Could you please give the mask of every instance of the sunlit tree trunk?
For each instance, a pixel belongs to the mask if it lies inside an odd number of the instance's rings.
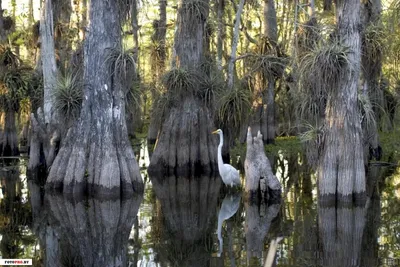
[[[47,180],[47,188],[61,189],[65,194],[80,194],[84,192],[94,195],[112,197],[129,194],[142,190],[143,182],[139,170],[127,133],[125,118],[125,102],[124,98],[127,88],[123,88],[121,77],[118,73],[110,73],[110,63],[108,59],[111,51],[119,51],[121,47],[121,22],[118,3],[114,1],[92,0],[90,3],[89,22],[84,51],[84,94],[80,117],[73,127],[69,129],[61,148],[54,162]]]
[[[54,101],[53,91],[56,85],[57,71],[54,38],[53,15],[52,0],[45,0],[42,11],[40,26],[41,48],[41,70],[43,74],[44,95],[43,96],[43,111],[40,107],[36,114],[31,114],[31,142],[30,158],[28,166],[28,170],[33,171],[37,169],[39,162],[38,156],[41,154],[35,149],[40,148],[40,143],[42,143],[47,167],[51,166],[54,159],[56,144],[59,138],[58,130],[56,129],[57,119],[57,115],[53,105]]]
[[[211,113],[209,109],[201,98],[195,94],[196,88],[188,88],[193,91],[186,94],[177,93],[176,97],[180,98],[179,104],[173,105],[168,111],[163,122],[155,149],[152,155],[149,170],[163,170],[168,169],[171,171],[175,170],[184,172],[197,170],[201,172],[209,172],[216,169],[216,139],[210,134],[213,128]],[[208,17],[209,5],[208,0],[204,1],[198,1],[182,0],[179,4],[177,27],[174,46],[176,55],[174,59],[176,67],[191,72],[195,72],[201,75],[205,75],[198,69],[204,57],[204,46],[206,21]],[[191,8],[195,4],[200,12],[191,13]],[[168,88],[168,90],[173,90],[176,88]],[[199,86],[196,82],[195,87]]]
[[[338,24],[337,28],[341,45],[348,47],[351,51],[347,54],[349,67],[340,70],[340,76],[337,88],[337,91],[332,92],[328,97],[325,120],[324,139],[318,168],[319,190],[322,198],[329,197],[333,200],[340,199],[351,201],[353,196],[360,197],[365,191],[365,176],[363,150],[363,139],[360,118],[360,113],[357,102],[357,90],[360,71],[361,51],[360,28],[360,1],[356,0],[347,1],[339,0],[337,8]]]

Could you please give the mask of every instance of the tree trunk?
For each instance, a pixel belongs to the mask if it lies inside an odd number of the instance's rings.
[[[240,0],[239,5],[237,9],[234,28],[232,44],[231,53],[228,66],[228,75],[227,73],[228,79],[228,88],[232,90],[234,83],[234,69],[236,58],[236,53],[239,40],[239,28],[241,21],[241,15],[243,11],[244,5],[245,0]]]
[[[332,0],[323,0],[323,10],[326,11],[331,11],[332,9]]]
[[[223,42],[226,34],[225,33],[224,17],[225,5],[225,0],[218,0],[217,5],[217,66],[219,70],[222,70],[223,50]]]
[[[5,115],[5,126],[3,139],[2,148],[3,148],[2,155],[5,156],[15,156],[19,155],[18,140],[17,136],[16,123],[16,113],[12,110],[6,110]]]
[[[177,104],[173,105],[165,116],[165,120],[162,125],[156,147],[153,153],[149,167],[149,171],[156,170],[168,170],[172,171],[175,169],[180,173],[186,174],[189,170],[194,171],[209,172],[216,169],[217,162],[216,153],[216,139],[210,135],[213,128],[211,116],[211,112],[200,97],[196,95],[196,88],[189,88],[190,92],[186,93],[174,92],[174,88],[168,88],[169,92],[180,99]],[[177,28],[174,47],[176,54],[175,63],[178,68],[204,75],[204,73],[199,72],[198,67],[202,61],[204,56],[203,45],[205,34],[206,21],[208,16],[209,1],[199,1],[181,0],[178,13]],[[197,5],[195,14],[191,13],[192,5]],[[198,86],[197,83],[192,86]]]
[[[166,28],[167,16],[166,12],[167,0],[159,0],[159,7],[160,19],[155,23],[157,27],[154,29],[155,31],[153,35],[154,43],[159,45],[159,49],[157,49],[157,57],[160,62],[152,61],[151,67],[153,72],[153,82],[157,90],[161,80],[161,76],[165,69],[166,51]],[[151,114],[150,122],[148,131],[147,140],[149,145],[152,146],[154,145],[157,139],[159,131],[161,127],[161,119],[156,117],[154,114]],[[153,105],[152,109],[154,113],[156,107],[156,103],[159,97],[159,93],[155,90],[153,90],[152,98],[153,100]],[[152,147],[150,151],[153,151]]]
[[[265,154],[263,142],[261,133],[258,132],[257,136],[253,138],[250,127],[249,127],[247,135],[247,149],[246,153],[245,166],[246,182],[245,189],[247,196],[251,200],[257,199],[259,195],[264,199],[268,199],[270,195],[273,196],[280,196],[281,192],[281,184],[273,173],[270,162],[269,161]]]
[[[378,127],[382,112],[380,108],[384,106],[384,100],[383,93],[379,85],[379,81],[382,69],[382,49],[378,47],[376,43],[379,43],[379,40],[370,40],[371,36],[366,37],[367,27],[376,26],[379,31],[379,29],[382,6],[381,4],[381,0],[375,0],[371,1],[363,2],[362,9],[362,17],[364,28],[362,36],[361,71],[362,69],[363,87],[362,93],[366,103],[370,104],[374,114],[375,121],[371,122],[367,122],[364,128],[365,137],[367,145],[365,149],[369,154],[369,158],[375,157],[379,161],[382,154],[382,150],[380,145],[378,131]]]
[[[263,110],[261,120],[261,132],[267,144],[269,143],[273,143],[276,136],[275,108],[275,77],[267,77],[267,88],[265,93],[266,97],[263,97]],[[277,31],[277,19],[275,5],[275,0],[264,0],[264,36],[268,37],[268,39],[273,47],[276,48],[278,40]]]
[[[39,108],[36,115],[31,114],[31,139],[30,143],[34,146],[30,148],[30,157],[28,165],[28,171],[34,173],[37,171],[40,164],[40,151],[35,150],[40,148],[42,144],[45,156],[46,165],[42,166],[46,169],[52,164],[55,156],[55,151],[57,143],[59,140],[59,134],[56,128],[57,122],[57,115],[54,107],[53,106],[54,101],[53,90],[56,85],[57,73],[57,69],[55,55],[53,16],[52,0],[46,0],[43,7],[40,25],[41,51],[41,70],[43,74],[44,96],[43,95],[44,105],[43,112]]]
[[[340,70],[339,82],[337,87],[337,91],[332,92],[328,97],[325,121],[324,138],[320,160],[318,167],[319,191],[322,198],[329,197],[327,201],[337,199],[345,201],[352,201],[352,196],[359,197],[365,193],[365,176],[361,127],[360,118],[357,102],[357,87],[360,71],[360,56],[361,48],[359,28],[360,18],[359,14],[360,8],[360,1],[356,0],[346,1],[340,0],[338,3],[337,9],[338,13],[338,31],[339,37],[343,45],[349,48],[351,52],[348,55],[349,66]]]
[[[88,24],[87,21],[87,16],[88,12],[87,3],[88,0],[81,0],[82,2],[82,11],[81,9],[82,16],[80,28],[81,38],[83,40],[87,39],[86,38],[86,28]]]
[[[70,26],[70,22],[72,10],[71,0],[58,0],[54,6],[53,4],[54,25],[54,29],[55,37],[54,35],[55,47],[56,52],[57,50],[58,58],[59,68],[65,71],[67,64],[66,66],[66,62],[70,59],[70,55],[72,50],[72,43],[70,42],[71,38],[69,36]]]
[[[142,190],[143,183],[135,157],[127,135],[127,131],[125,119],[125,106],[124,93],[128,88],[123,88],[119,73],[111,74],[109,64],[105,64],[108,55],[112,49],[121,49],[121,31],[118,2],[110,1],[92,0],[90,7],[90,20],[89,29],[86,39],[84,53],[84,95],[80,118],[73,127],[69,129],[66,137],[50,171],[46,186],[50,188],[61,189],[66,193],[79,194],[85,192],[98,196],[117,196],[127,194]]]
[[[2,0],[0,0],[0,42],[3,43],[6,39],[7,37],[6,32],[4,28],[4,19],[3,12],[4,14],[2,7]]]

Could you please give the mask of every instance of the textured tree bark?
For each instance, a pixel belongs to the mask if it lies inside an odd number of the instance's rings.
[[[60,189],[67,194],[79,194],[85,192],[97,196],[112,197],[131,193],[142,190],[143,183],[135,157],[127,135],[125,116],[125,109],[124,92],[127,88],[123,89],[117,73],[111,74],[106,59],[110,49],[120,49],[121,41],[119,8],[116,2],[110,1],[92,0],[90,8],[90,22],[84,50],[84,97],[79,120],[68,132],[50,171],[46,186],[47,188]]]
[[[216,156],[216,139],[210,135],[213,128],[211,113],[209,109],[201,99],[195,94],[196,88],[190,88],[194,92],[178,96],[181,102],[172,106],[165,115],[165,119],[162,125],[156,146],[151,158],[149,168],[149,172],[154,171],[169,171],[187,175],[189,170],[197,172],[198,171],[208,173],[216,168],[217,163]],[[203,45],[205,38],[205,28],[208,15],[209,1],[197,1],[181,0],[178,13],[177,28],[174,47],[176,55],[175,61],[176,67],[194,72],[198,72],[198,68],[204,56]],[[191,5],[197,5],[200,12],[195,12],[195,15],[191,14]],[[169,91],[175,88],[168,88]]]
[[[365,176],[362,138],[362,132],[360,118],[360,114],[357,103],[357,87],[360,71],[361,45],[359,28],[360,18],[359,14],[360,8],[360,1],[356,0],[346,1],[340,0],[337,5],[338,19],[338,31],[339,37],[343,45],[349,48],[351,52],[348,54],[349,68],[340,70],[340,77],[337,91],[332,92],[328,97],[326,108],[324,138],[320,160],[318,166],[318,185],[320,196],[328,201],[337,199],[345,201],[352,201],[353,196],[357,198],[364,196],[365,190]]]
[[[280,196],[281,192],[281,184],[273,173],[270,162],[266,156],[264,149],[264,146],[261,133],[258,132],[257,136],[253,138],[252,136],[250,126],[247,135],[247,149],[246,153],[245,166],[246,182],[245,189],[247,196],[250,200],[256,200],[260,195],[262,199],[267,199],[271,196]]]

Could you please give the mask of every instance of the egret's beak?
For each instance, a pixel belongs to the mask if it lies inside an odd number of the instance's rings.
[[[218,132],[218,130],[216,130],[211,133],[213,134],[217,134]]]

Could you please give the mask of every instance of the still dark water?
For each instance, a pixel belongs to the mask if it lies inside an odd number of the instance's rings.
[[[244,202],[240,192],[226,192],[219,177],[200,177],[193,179],[170,177],[148,177],[145,170],[148,156],[142,148],[140,152],[140,161],[146,186],[144,194],[128,199],[113,201],[105,201],[94,199],[67,199],[61,196],[44,194],[41,186],[26,178],[26,160],[22,159],[13,163],[11,167],[0,167],[1,188],[0,195],[0,252],[2,258],[32,258],[35,266],[240,266],[263,266],[271,240],[280,236],[284,237],[278,246],[273,266],[400,266],[400,168],[388,166],[371,166],[368,172],[368,200],[366,206],[324,207],[318,206],[315,176],[307,166],[301,156],[281,154],[273,160],[277,176],[283,184],[282,202],[255,204]]]

